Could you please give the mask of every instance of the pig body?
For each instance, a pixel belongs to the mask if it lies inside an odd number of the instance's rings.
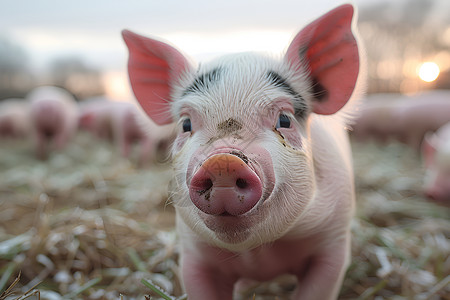
[[[80,106],[80,127],[93,133],[100,138],[105,138],[114,142],[123,157],[130,157],[131,153],[131,148],[136,143],[139,147],[139,164],[144,165],[154,160],[159,148],[163,147],[167,148],[174,136],[174,130],[173,125],[158,126],[152,121],[145,117],[133,103],[127,102],[113,101],[103,98],[88,100]]]
[[[424,140],[422,148],[423,157],[425,162],[426,170],[424,189],[425,195],[430,199],[442,205],[450,207],[450,122],[449,122],[434,133],[427,134]]]
[[[409,145],[417,149],[419,149],[425,134],[429,131],[435,131],[450,120],[450,92],[446,91],[430,91],[414,96],[375,95],[365,101],[366,106],[362,108],[361,113],[353,127],[353,133],[356,138],[360,140],[364,140],[368,138],[373,138],[378,141],[385,142],[392,140],[396,140]]]
[[[129,73],[134,93],[147,114],[158,124],[167,124],[177,120],[179,128],[172,152],[175,175],[171,183],[171,197],[175,205],[177,226],[181,242],[181,269],[184,286],[190,299],[232,299],[234,286],[246,279],[266,281],[287,273],[297,277],[298,283],[292,299],[336,299],[349,260],[350,242],[349,227],[354,208],[354,190],[350,148],[344,126],[348,109],[340,109],[346,105],[355,89],[359,73],[359,50],[351,29],[353,9],[349,4],[337,8],[309,25],[296,36],[287,50],[284,60],[280,61],[252,53],[229,55],[194,69],[181,53],[165,43],[142,37],[128,31],[123,34],[130,52]]]
[[[0,102],[0,138],[23,138],[27,137],[30,131],[29,114],[29,106],[27,102],[23,99],[7,99]]]
[[[76,132],[78,119],[78,108],[74,97],[64,89],[52,86],[44,86],[33,89],[27,96],[30,107],[30,119],[32,130],[32,136],[35,146],[36,156],[41,159],[46,159],[51,149],[61,150],[65,147]]]

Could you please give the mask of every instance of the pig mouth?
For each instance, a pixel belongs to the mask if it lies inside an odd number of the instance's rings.
[[[256,215],[250,216],[234,216],[227,214],[215,215],[208,215],[200,212],[200,216],[205,224],[209,229],[213,231],[217,238],[227,243],[233,244],[237,244],[243,242],[248,239],[251,234],[252,228],[260,217]]]
[[[217,238],[227,243],[236,244],[243,242],[249,238],[255,226],[261,222],[264,218],[263,208],[264,204],[271,194],[271,190],[263,192],[263,195],[256,206],[249,212],[243,215],[235,216],[228,213],[224,213],[217,215],[210,215],[198,210],[199,216],[208,229],[214,232]]]

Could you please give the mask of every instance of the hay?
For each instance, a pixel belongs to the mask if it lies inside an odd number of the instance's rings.
[[[80,134],[65,152],[52,154],[46,163],[34,159],[27,141],[10,141],[0,146],[0,275],[0,300],[9,299],[142,299],[159,298],[146,283],[151,283],[163,289],[166,295],[182,296],[178,275],[178,257],[177,238],[174,228],[174,208],[167,204],[167,183],[172,171],[161,164],[140,170],[131,162],[120,157],[108,143],[99,141],[86,134]],[[450,231],[449,210],[427,202],[419,193],[424,171],[418,160],[418,155],[406,147],[396,144],[386,147],[354,144],[357,199],[358,205],[357,217],[353,221],[352,263],[347,273],[340,299],[450,299]],[[247,291],[240,298],[247,299],[285,299],[293,287],[292,279],[282,277],[275,283],[266,283]]]

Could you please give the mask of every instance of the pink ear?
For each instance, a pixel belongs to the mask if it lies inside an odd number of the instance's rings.
[[[154,122],[160,125],[168,124],[173,121],[170,111],[170,106],[172,89],[179,79],[182,74],[190,69],[188,61],[179,51],[165,43],[155,40],[143,37],[125,29],[122,34],[129,51],[128,71],[132,88],[137,99],[144,110],[151,118]]]
[[[422,149],[422,156],[426,166],[428,167],[432,165],[434,160],[434,155],[435,157],[437,143],[435,134],[429,132],[427,133],[426,133],[422,142],[421,151]]]
[[[287,51],[286,56],[287,60],[295,67],[307,66],[314,83],[315,100],[313,104],[313,112],[320,114],[332,114],[336,112],[344,106],[350,98],[355,87],[359,71],[359,54],[356,40],[352,32],[352,21],[354,10],[352,5],[348,4],[338,7],[318,19],[299,32],[290,45]]]

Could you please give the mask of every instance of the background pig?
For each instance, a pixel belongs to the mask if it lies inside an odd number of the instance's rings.
[[[167,149],[175,131],[172,125],[158,126],[152,121],[144,117],[134,104],[126,102],[115,102],[113,107],[112,114],[113,119],[112,126],[114,139],[124,157],[129,157],[131,152],[132,144],[137,143],[139,147],[139,163],[143,165],[154,160],[157,153],[158,148],[164,147]]]
[[[22,138],[28,135],[30,130],[28,104],[24,99],[8,99],[0,102],[0,138]]]
[[[32,130],[32,135],[35,146],[36,156],[41,159],[46,159],[50,150],[54,148],[58,150],[63,149],[76,132],[78,119],[78,108],[74,97],[64,89],[52,86],[44,86],[33,89],[27,96],[30,106],[30,119]]]
[[[80,105],[80,127],[92,132],[98,137],[112,140],[117,146],[122,156],[130,158],[133,145],[137,145],[139,149],[138,160],[141,165],[145,165],[155,160],[158,149],[163,150],[167,150],[170,143],[174,136],[174,126],[170,124],[165,126],[158,126],[152,121],[143,115],[137,107],[133,103],[125,102],[111,101],[105,98],[97,98],[86,101]]]
[[[426,172],[424,188],[425,195],[432,200],[440,204],[445,205],[450,207],[450,121],[436,132],[427,134],[424,140],[422,148],[422,152],[426,168]]]
[[[390,140],[397,140],[413,147],[419,149],[425,133],[429,131],[435,131],[444,124],[450,121],[450,92],[446,91],[430,91],[414,96],[409,97],[405,96],[381,95],[376,95],[368,98],[365,102],[365,106],[361,108],[361,113],[353,126],[353,135],[358,139],[363,140],[370,138],[383,142]]]
[[[181,242],[181,270],[185,288],[189,299],[231,299],[234,285],[241,279],[265,281],[287,272],[297,277],[299,285],[293,295],[293,299],[336,299],[349,258],[349,226],[354,204],[353,174],[348,139],[344,128],[349,106],[342,110],[354,92],[359,72],[359,53],[356,40],[352,32],[353,6],[344,4],[307,26],[292,41],[283,60],[279,61],[252,53],[230,55],[200,66],[195,70],[181,53],[167,44],[124,31],[123,35],[130,52],[128,70],[133,91],[147,114],[158,124],[167,124],[177,120],[179,129],[172,151],[176,175],[171,183],[172,197],[177,213],[177,228]]]
[[[79,128],[90,132],[99,138],[113,141],[112,124],[112,109],[113,103],[109,100],[103,97],[94,98],[85,100],[79,103]]]

